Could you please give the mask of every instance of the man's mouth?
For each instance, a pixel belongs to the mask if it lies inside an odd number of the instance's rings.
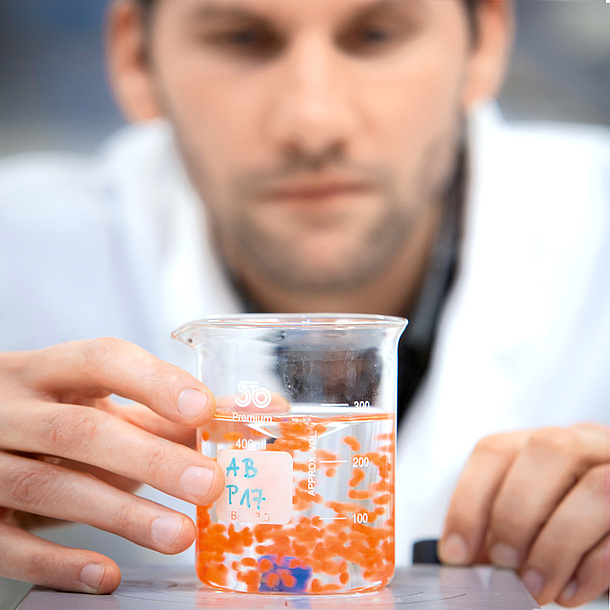
[[[372,189],[371,184],[360,181],[323,180],[304,180],[289,182],[269,188],[266,193],[266,198],[275,201],[300,202],[320,202],[341,197],[347,197],[369,193]]]

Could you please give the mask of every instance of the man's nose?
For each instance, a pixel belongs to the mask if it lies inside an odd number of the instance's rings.
[[[357,123],[356,99],[350,99],[348,75],[345,60],[330,44],[312,36],[295,42],[278,67],[274,90],[269,90],[270,101],[267,128],[276,145],[310,155],[323,155],[347,148]]]

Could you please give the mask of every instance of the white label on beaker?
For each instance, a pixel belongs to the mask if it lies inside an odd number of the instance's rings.
[[[225,489],[216,503],[217,519],[224,521],[257,524],[261,523],[274,524],[287,524],[292,516],[292,494],[293,458],[289,453],[278,451],[256,451],[224,449],[218,452],[217,461],[225,476]]]

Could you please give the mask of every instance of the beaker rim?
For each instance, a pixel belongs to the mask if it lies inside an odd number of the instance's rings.
[[[206,316],[183,325],[172,333],[172,337],[176,338],[189,327],[228,329],[274,329],[278,328],[295,329],[349,329],[406,327],[409,322],[406,318],[373,314],[317,313],[292,313],[288,314],[268,313],[246,313],[244,314],[214,315]]]

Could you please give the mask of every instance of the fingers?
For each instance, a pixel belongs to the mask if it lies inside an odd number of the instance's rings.
[[[191,545],[195,536],[195,526],[188,517],[152,502],[117,489],[84,473],[23,457],[0,452],[0,506],[62,520],[80,522],[119,535],[140,545],[168,554],[180,553]]]
[[[120,535],[138,544],[166,553],[181,552],[193,542],[196,528],[190,519],[152,502],[133,496],[109,483],[114,482],[126,488],[130,481],[144,482],[171,495],[199,505],[210,504],[222,493],[223,475],[215,461],[159,436],[193,442],[193,427],[204,425],[214,413],[214,397],[196,378],[128,343],[111,338],[58,345],[40,351],[0,354],[0,511],[13,510],[17,513],[81,522]],[[117,565],[97,553],[64,548],[40,539],[7,522],[0,522],[0,571],[2,575],[65,590],[108,593],[116,588],[121,580]],[[116,393],[148,407],[149,411],[132,405],[122,410],[107,397]],[[98,471],[108,483],[85,473],[85,469]],[[187,439],[185,425],[192,427]]]
[[[594,598],[608,587],[608,536],[610,529],[610,513],[603,508],[610,497],[610,477],[606,460],[606,446],[609,430],[602,425],[589,424],[563,429],[555,428],[498,435],[486,438],[477,445],[460,478],[449,508],[443,536],[439,545],[439,557],[447,563],[467,564],[485,557],[497,565],[518,569],[526,585],[541,605],[557,599],[568,605],[576,605]]]
[[[0,540],[2,540],[2,560],[0,564],[0,576],[66,591],[107,594],[115,590],[120,582],[120,571],[115,562],[93,551],[70,549],[37,537],[16,527],[0,522]]]
[[[610,535],[608,535],[584,557],[579,567],[563,590],[557,600],[562,605],[569,607],[575,607],[586,603],[590,600],[595,599],[607,591],[610,583]]]
[[[529,437],[522,450],[510,466],[495,500],[490,521],[489,557],[492,562],[505,567],[518,568],[524,561],[535,537],[576,481],[595,464],[602,463],[604,459],[605,441],[602,434],[591,434],[576,427],[567,429],[549,428],[535,431]],[[577,518],[576,514],[567,513],[567,518]],[[577,493],[577,501],[581,499]]]
[[[535,540],[520,572],[526,585],[532,594],[541,605],[554,600],[571,584],[572,576],[581,562],[587,562],[585,558],[610,531],[610,514],[604,515],[604,466],[597,466],[586,473],[576,486],[572,488],[550,517]],[[586,584],[582,583],[580,595],[595,589],[595,581],[603,580],[601,560],[598,566],[590,565],[580,570],[581,578],[591,581]],[[605,587],[593,593],[599,595],[608,586],[608,574],[606,565]]]
[[[534,431],[525,431],[489,436],[478,443],[457,484],[447,516],[444,533],[439,546],[440,558],[448,563],[469,564],[481,551],[482,544],[488,546],[490,560],[499,565],[516,568],[521,565],[535,536],[565,494],[588,468],[605,460],[605,438],[601,427],[582,426],[570,429],[550,428]]]
[[[185,371],[159,359],[142,349],[128,342],[111,338],[102,338],[94,340],[64,343],[34,352],[11,353],[13,375],[27,387],[61,402],[80,403],[81,398],[100,398],[113,393],[146,405],[161,416],[174,422],[196,426],[202,425],[210,419],[214,411],[214,397],[202,383]]]
[[[526,442],[529,433],[525,431],[509,435],[502,434],[486,437],[479,442],[461,475],[452,498],[445,523],[444,532],[439,543],[439,556],[443,562],[462,565],[472,563],[479,554],[484,543],[493,505],[505,476],[518,452]]]
[[[46,454],[65,458],[92,465],[133,480],[146,483],[164,492],[195,504],[204,505],[214,501],[222,492],[224,476],[215,461],[187,448],[155,436],[104,411],[71,405],[31,402],[25,409],[0,411],[0,446],[12,451]]]
[[[96,401],[95,405],[97,409],[101,409],[150,433],[173,442],[187,446],[192,448],[196,448],[196,430],[191,427],[169,421],[151,410],[145,406],[138,403],[122,404],[118,404],[109,398],[104,398]],[[207,427],[215,423],[212,421],[204,425]]]

